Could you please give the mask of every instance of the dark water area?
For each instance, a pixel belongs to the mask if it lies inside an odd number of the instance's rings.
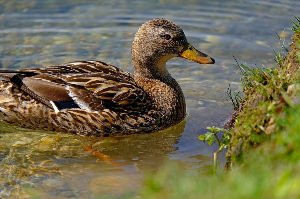
[[[232,108],[226,93],[229,83],[234,91],[240,89],[240,75],[233,56],[242,62],[259,67],[271,67],[275,65],[274,50],[280,49],[280,43],[276,35],[277,32],[288,47],[292,33],[290,28],[293,17],[300,13],[300,2],[296,0],[242,1],[238,0],[218,1],[175,0],[135,1],[126,0],[122,1],[91,1],[73,0],[57,1],[43,0],[21,1],[12,0],[8,1],[0,1],[0,67],[4,69],[12,69],[34,67],[41,67],[81,60],[100,60],[117,66],[128,71],[132,71],[130,54],[131,42],[138,27],[144,22],[150,19],[160,17],[168,18],[183,28],[188,39],[195,47],[215,58],[216,65],[200,65],[177,58],[168,62],[168,70],[177,80],[183,89],[187,103],[188,115],[184,122],[164,131],[145,135],[137,135],[108,138],[92,138],[60,133],[28,130],[9,126],[4,124],[0,126],[0,199],[7,196],[24,198],[31,196],[32,190],[42,190],[40,194],[45,198],[93,198],[101,195],[118,196],[136,190],[142,183],[146,173],[157,170],[165,161],[180,163],[186,168],[205,172],[212,163],[212,153],[216,147],[209,147],[198,140],[198,136],[206,131],[207,126],[221,126],[231,114]]]

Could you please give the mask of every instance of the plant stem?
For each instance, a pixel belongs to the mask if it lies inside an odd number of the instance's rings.
[[[213,134],[215,138],[216,139],[219,146],[220,148],[221,144],[221,143],[215,131]]]

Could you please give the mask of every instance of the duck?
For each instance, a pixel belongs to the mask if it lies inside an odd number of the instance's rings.
[[[130,73],[122,70],[116,66],[99,61],[77,61],[60,65],[56,65],[43,68],[31,68],[16,70],[0,70],[0,120],[10,124],[26,128],[71,133],[87,136],[100,136],[104,137],[123,134],[144,133],[158,131],[174,125],[182,121],[186,115],[186,104],[182,90],[177,82],[168,71],[166,65],[167,61],[175,57],[180,57],[201,64],[214,64],[216,60],[195,48],[187,41],[184,31],[172,21],[162,18],[156,18],[143,23],[136,33],[132,43],[131,56],[134,72]]]

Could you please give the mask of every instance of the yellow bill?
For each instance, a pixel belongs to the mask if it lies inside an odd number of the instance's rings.
[[[214,64],[215,62],[215,60],[204,53],[201,52],[196,49],[190,44],[188,44],[179,54],[180,57],[196,62],[200,64]]]

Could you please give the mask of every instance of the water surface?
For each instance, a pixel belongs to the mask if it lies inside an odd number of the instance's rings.
[[[142,23],[152,18],[164,17],[172,20],[182,27],[190,43],[216,59],[216,65],[200,65],[177,58],[169,62],[168,69],[181,85],[185,95],[189,114],[185,121],[178,125],[164,131],[151,134],[109,138],[91,138],[74,135],[15,128],[1,123],[0,130],[0,198],[8,196],[20,196],[25,197],[32,194],[32,189],[40,190],[42,197],[73,198],[91,198],[104,195],[119,196],[135,191],[141,184],[145,173],[156,170],[166,161],[172,161],[183,165],[187,169],[194,169],[203,173],[212,162],[211,155],[215,147],[208,147],[197,139],[198,135],[205,132],[205,127],[211,125],[220,126],[226,121],[232,110],[226,94],[229,83],[234,90],[239,88],[239,74],[232,56],[251,65],[270,67],[274,65],[274,50],[280,47],[275,32],[279,34],[287,46],[289,43],[291,19],[300,12],[300,2],[296,0],[240,1],[235,0],[221,1],[172,0],[138,1],[127,0],[121,1],[90,1],[74,0],[56,1],[44,0],[22,1],[12,0],[8,1],[0,1],[0,67],[8,69],[48,66],[78,60],[101,60],[115,65],[132,72],[130,53],[131,43],[135,32]]]

